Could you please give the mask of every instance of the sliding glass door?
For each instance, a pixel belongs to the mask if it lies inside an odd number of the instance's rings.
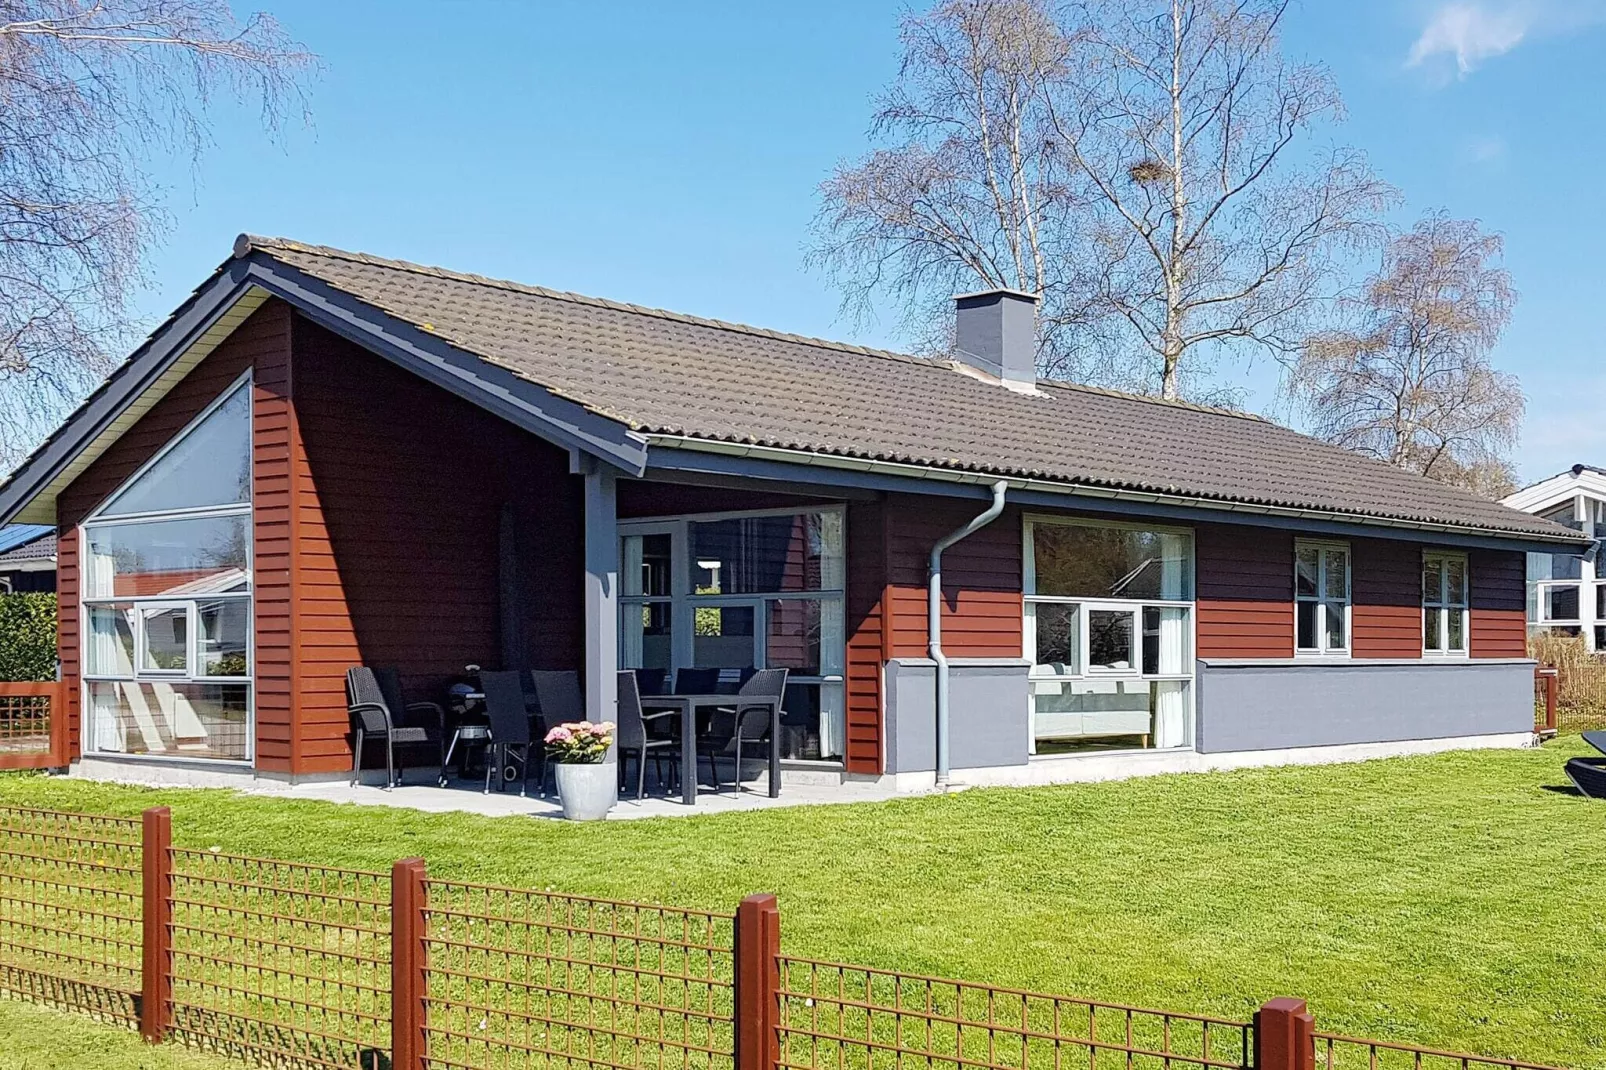
[[[790,673],[782,721],[782,753],[790,759],[841,760],[845,735],[843,682],[845,561],[841,509],[772,511],[663,518],[622,525],[621,663],[625,668],[717,668],[736,673],[749,668],[786,667]]]

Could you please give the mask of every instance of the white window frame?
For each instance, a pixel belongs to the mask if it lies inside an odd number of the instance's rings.
[[[1440,574],[1440,588],[1437,600],[1429,600],[1424,589],[1423,600],[1424,615],[1422,643],[1423,657],[1465,659],[1470,657],[1470,594],[1472,582],[1469,559],[1465,552],[1429,550],[1422,553],[1424,578],[1428,562],[1438,562]],[[1449,562],[1459,562],[1462,567],[1464,589],[1461,602],[1455,603],[1448,599],[1448,567]],[[1439,613],[1439,634],[1445,646],[1431,649],[1427,643],[1426,614],[1429,610]],[[1461,618],[1462,648],[1448,649],[1449,623],[1451,613],[1459,613]]]
[[[113,489],[75,529],[78,551],[79,682],[84,695],[85,715],[79,719],[81,753],[139,762],[195,764],[206,767],[254,767],[256,754],[256,684],[254,549],[254,464],[248,472],[248,491],[244,502],[152,512],[105,515],[103,510],[131,485],[142,478],[194,430],[240,391],[245,391],[247,428],[254,428],[253,372],[248,369],[233,381],[130,476]],[[247,592],[213,592],[175,597],[172,593],[149,596],[86,595],[85,571],[90,567],[90,537],[95,528],[233,516],[245,516]],[[87,683],[184,683],[247,686],[245,758],[233,759],[104,751],[96,747],[94,717],[89,705]],[[246,621],[248,675],[231,677],[200,676],[199,603],[239,599],[251,605]],[[133,662],[131,675],[86,672],[87,644],[91,641],[90,610],[93,605],[133,605]],[[187,672],[145,669],[145,608],[153,606],[186,607]]]
[[[1196,718],[1197,606],[1198,583],[1196,531],[1190,527],[1107,519],[1027,513],[1022,524],[1023,657],[1028,663],[1028,754],[1036,755],[1036,719],[1034,682],[1065,683],[1113,679],[1187,683],[1184,742],[1169,751],[1185,751],[1195,746]],[[1187,565],[1194,599],[1164,599],[1142,600],[1036,594],[1034,530],[1037,524],[1140,531],[1186,536],[1188,541]],[[1188,672],[1143,674],[1143,610],[1150,607],[1180,609],[1187,611]],[[1035,606],[1048,604],[1077,606],[1077,661],[1074,673],[1043,673],[1038,668]],[[1133,661],[1130,669],[1092,668],[1089,656],[1090,642],[1089,613],[1096,610],[1128,611],[1133,617]]]
[[[1293,568],[1295,614],[1294,625],[1295,656],[1301,659],[1347,659],[1351,657],[1354,643],[1352,624],[1352,589],[1353,555],[1351,545],[1347,541],[1296,539]],[[1342,649],[1327,646],[1327,618],[1334,601],[1327,595],[1328,553],[1339,550],[1344,556],[1344,597],[1342,609],[1345,645]],[[1300,595],[1298,583],[1298,574],[1300,550],[1318,550],[1318,568],[1315,595]],[[1298,606],[1302,603],[1316,603],[1315,635],[1318,646],[1309,648],[1298,647]]]
[[[788,684],[838,687],[841,696],[844,758],[802,762],[789,760],[788,764],[824,765],[839,769],[845,761],[847,704],[846,677],[848,640],[846,599],[848,530],[845,504],[723,511],[650,517],[618,522],[621,557],[624,540],[631,536],[667,534],[671,539],[670,593],[666,595],[620,595],[619,643],[623,650],[626,612],[648,603],[669,603],[671,607],[671,670],[695,665],[695,618],[698,607],[755,607],[752,666],[763,667],[766,663],[770,602],[782,600],[835,602],[841,615],[841,672],[806,675],[788,672]],[[691,555],[691,524],[770,516],[796,516],[806,514],[829,514],[839,517],[843,560],[843,587],[810,591],[751,594],[694,594],[691,579],[696,564]]]

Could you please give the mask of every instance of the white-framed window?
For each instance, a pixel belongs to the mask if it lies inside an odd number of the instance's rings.
[[[789,759],[839,761],[845,754],[845,512],[840,506],[809,510],[781,509],[655,518],[621,523],[620,666],[663,671],[667,675],[678,669],[695,668],[732,672],[750,668],[788,668],[788,685],[782,713],[782,754]]]
[[[1192,531],[1080,518],[1030,516],[1024,524],[1024,654],[1030,661],[1030,750],[1033,754],[1127,747],[1181,747],[1191,743],[1194,624],[1194,568]]]
[[[78,529],[82,679],[86,714],[83,745],[86,753],[174,759],[250,762],[254,751],[254,669],[251,470],[251,380],[248,372],[211,404],[87,518]]]
[[[1299,540],[1295,545],[1295,606],[1296,654],[1303,656],[1347,656],[1350,649],[1350,549],[1347,543]]]
[[[1467,557],[1464,553],[1428,551],[1423,554],[1423,648],[1425,656],[1467,656],[1469,643],[1468,638],[1469,575]]]

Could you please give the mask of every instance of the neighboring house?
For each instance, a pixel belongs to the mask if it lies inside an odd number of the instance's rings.
[[[280,240],[241,237],[229,258],[0,489],[0,519],[58,525],[62,658],[83,769],[106,771],[127,760],[210,762],[288,778],[336,775],[350,764],[344,673],[351,664],[399,665],[409,690],[427,694],[467,665],[581,669],[591,717],[613,715],[617,667],[786,665],[792,673],[783,724],[787,757],[914,787],[933,783],[939,754],[927,612],[935,608],[952,683],[947,748],[957,780],[1006,783],[1529,740],[1533,668],[1525,653],[1524,554],[1581,552],[1580,533],[1320,443],[1252,415],[1035,380],[1031,297],[1001,291],[958,299],[955,361],[880,352]],[[928,558],[938,540],[980,515],[1002,495],[1001,515],[945,551],[936,606],[928,600]]]
[[[1606,562],[1599,561],[1597,543],[1584,550],[1529,554],[1527,561],[1527,619],[1532,630],[1585,637],[1591,651],[1606,651]],[[1503,504],[1572,528],[1595,540],[1606,539],[1606,469],[1578,464],[1568,470],[1524,488],[1505,498]]]
[[[56,588],[56,534],[54,526],[17,524],[0,528],[0,593],[16,593],[53,592]]]

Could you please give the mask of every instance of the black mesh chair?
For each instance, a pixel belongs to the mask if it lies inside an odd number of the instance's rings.
[[[364,748],[367,743],[383,741],[386,758],[386,791],[399,783],[404,769],[397,761],[398,747],[404,755],[408,749],[420,749],[439,745],[422,726],[398,724],[397,710],[387,698],[373,669],[359,665],[348,670],[346,680],[348,711],[353,737],[353,760],[351,785],[356,786],[360,778]]]
[[[674,670],[673,688],[671,693],[678,695],[711,694],[717,692],[720,676],[720,670],[716,668],[683,667]]]
[[[654,759],[659,781],[663,782],[662,758],[679,755],[679,743],[675,738],[649,733],[649,725],[662,719],[679,719],[678,710],[649,714],[643,712],[636,671],[625,670],[618,673],[618,717],[615,736],[619,759],[621,785],[627,774],[627,761],[633,755],[637,763],[637,800],[644,798],[646,762],[650,754]]]
[[[1595,730],[1597,731],[1588,731],[1581,733],[1582,740],[1590,745],[1603,754],[1606,754],[1606,731]]]
[[[535,670],[528,673],[533,701],[531,707],[535,727],[533,731],[537,742],[542,743],[540,781],[540,789],[544,797],[547,787],[547,766],[551,763],[545,754],[544,741],[546,733],[558,724],[585,720],[585,707],[579,672],[567,670]]]
[[[440,703],[420,700],[405,701],[399,670],[392,666],[373,668],[375,679],[389,709],[400,716],[398,726],[423,728],[432,741],[444,748],[447,711]]]
[[[760,669],[742,683],[732,707],[715,710],[708,729],[697,740],[699,755],[708,757],[716,791],[721,790],[717,759],[728,755],[734,761],[733,778],[737,792],[741,791],[741,765],[744,746],[750,751],[759,745],[771,746],[772,724],[784,699],[788,669]]]
[[[634,670],[639,693],[643,695],[659,695],[664,694],[669,680],[669,670],[661,668],[638,668]]]
[[[1606,758],[1586,757],[1573,757],[1565,763],[1565,773],[1582,795],[1590,799],[1606,800]]]
[[[520,672],[513,671],[482,671],[480,675],[481,690],[484,695],[491,736],[486,765],[485,793],[489,793],[493,771],[497,776],[499,788],[516,775],[520,782],[520,795],[526,794],[532,759],[532,724]]]

